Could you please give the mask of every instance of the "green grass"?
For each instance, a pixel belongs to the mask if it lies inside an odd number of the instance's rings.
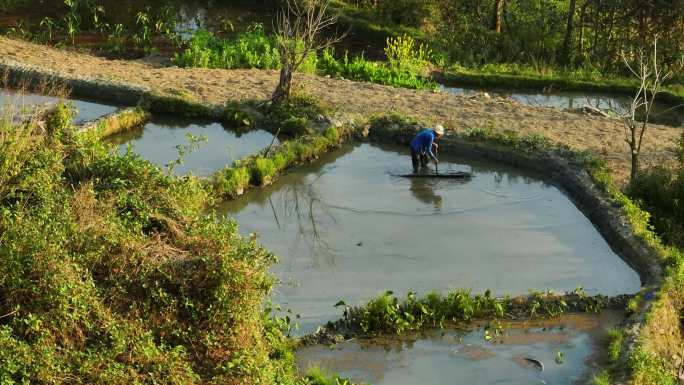
[[[621,356],[624,338],[624,335],[622,330],[618,328],[612,328],[608,330],[608,358],[610,362],[614,364],[617,363]]]

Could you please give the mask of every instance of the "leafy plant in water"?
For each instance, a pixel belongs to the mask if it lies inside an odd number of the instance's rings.
[[[202,143],[209,141],[207,137],[203,135],[197,136],[190,133],[186,133],[186,137],[189,143],[185,144],[180,144],[176,146],[177,152],[177,158],[173,160],[166,164],[166,168],[168,175],[172,174],[176,166],[183,164],[186,156],[199,149]]]
[[[559,350],[560,351],[556,351],[554,359],[555,363],[560,365],[564,363],[565,359],[565,353]]]

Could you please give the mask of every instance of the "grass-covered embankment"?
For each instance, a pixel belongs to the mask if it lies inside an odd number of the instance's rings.
[[[148,111],[141,107],[136,107],[134,108],[128,108],[111,114],[86,124],[82,128],[82,130],[97,130],[100,135],[104,137],[128,131],[144,125],[150,120],[151,115]]]
[[[295,383],[291,352],[277,325],[263,314],[262,301],[273,281],[267,270],[274,258],[254,242],[238,235],[236,223],[204,213],[209,197],[199,181],[193,178],[178,179],[167,175],[154,166],[131,155],[118,156],[100,141],[97,131],[79,133],[71,126],[71,110],[62,104],[44,125],[37,121],[15,126],[10,116],[0,120],[0,286],[0,383],[177,384]]]
[[[257,124],[278,135],[283,141],[259,153],[230,165],[211,176],[209,180],[210,189],[214,195],[220,199],[235,199],[251,187],[257,187],[271,184],[281,173],[294,166],[311,161],[336,148],[354,131],[349,122],[334,124],[328,120],[334,111],[323,107],[313,98],[301,95],[289,97],[278,105],[269,105],[253,108],[255,106],[234,104],[227,108],[225,119],[233,123],[246,125]]]

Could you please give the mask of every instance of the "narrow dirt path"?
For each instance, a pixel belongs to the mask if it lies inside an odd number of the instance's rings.
[[[537,133],[580,150],[588,150],[606,157],[617,179],[624,182],[628,176],[629,152],[625,140],[622,122],[606,118],[581,115],[560,111],[554,108],[526,106],[509,99],[491,99],[457,96],[444,92],[418,91],[301,74],[296,79],[304,91],[318,97],[321,101],[346,113],[358,116],[396,112],[415,117],[428,123],[441,122],[450,129],[461,130],[471,127],[491,126],[496,130],[514,130],[522,134]],[[253,99],[262,100],[267,99],[276,86],[278,76],[276,71],[239,70],[182,69],[175,67],[161,67],[140,61],[109,60],[68,50],[62,50],[17,40],[0,37],[0,63],[13,61],[68,75],[76,75],[94,79],[127,83],[166,93],[183,93],[200,101],[221,105],[227,102]],[[643,160],[644,166],[674,163],[674,147],[682,129],[653,125],[645,138]]]

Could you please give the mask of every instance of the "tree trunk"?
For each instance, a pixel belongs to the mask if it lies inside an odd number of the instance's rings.
[[[494,11],[492,21],[492,30],[497,33],[501,33],[502,27],[502,16],[504,1],[506,0],[495,0]]]
[[[569,0],[569,6],[566,31],[560,57],[560,62],[564,64],[570,64],[572,60],[572,50],[573,44],[572,44],[574,28],[574,19],[576,11],[576,0]]]
[[[588,3],[585,3],[582,8],[580,16],[580,32],[577,52],[578,55],[576,63],[581,65],[584,61],[585,55],[585,26],[586,14]]]
[[[289,97],[291,92],[292,77],[293,75],[292,71],[289,66],[283,65],[281,69],[280,74],[279,82],[275,91],[272,97],[272,102],[277,104],[279,102]]]
[[[639,154],[636,150],[632,150],[631,159],[631,171],[630,180],[633,184],[636,180],[638,175],[639,169]]]

